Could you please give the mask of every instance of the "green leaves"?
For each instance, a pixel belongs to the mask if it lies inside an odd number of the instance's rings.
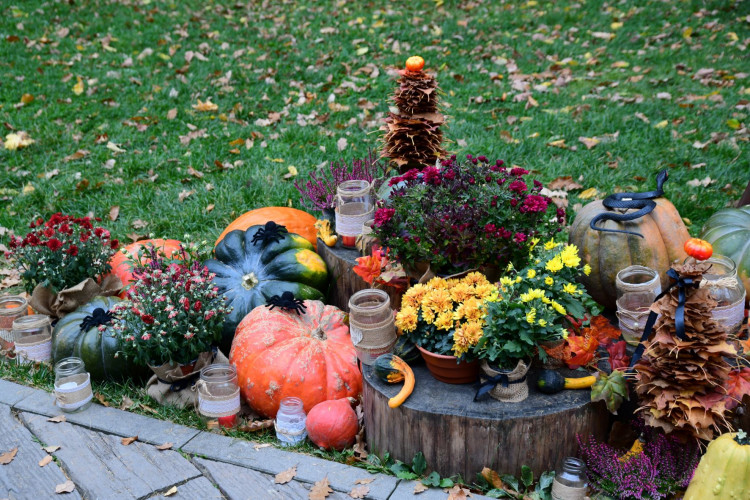
[[[608,410],[615,415],[623,401],[629,399],[627,383],[625,379],[622,371],[616,370],[608,375],[602,373],[596,383],[592,386],[591,393],[591,402],[604,401]]]

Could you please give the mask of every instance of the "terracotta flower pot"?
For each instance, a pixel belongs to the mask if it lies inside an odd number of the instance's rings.
[[[479,362],[476,360],[469,362],[464,361],[458,362],[456,357],[437,354],[428,351],[417,345],[416,347],[420,352],[430,372],[434,378],[442,382],[450,384],[463,384],[475,382],[479,376]]]

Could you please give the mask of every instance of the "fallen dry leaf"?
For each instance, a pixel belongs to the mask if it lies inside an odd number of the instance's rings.
[[[215,207],[215,204],[209,204],[205,209],[206,213],[210,213]]]
[[[138,440],[138,436],[134,436],[132,437],[122,438],[121,443],[123,444],[121,445],[127,446]]]
[[[268,419],[264,420],[256,420],[246,424],[240,426],[238,430],[242,432],[255,432],[264,429],[268,428],[273,427],[274,423],[274,419]]]
[[[171,449],[173,447],[173,443],[169,442],[166,442],[161,445],[157,446],[156,447],[157,450],[163,451]]]
[[[547,146],[560,148],[564,149],[568,148],[567,147],[565,143],[565,139],[561,139],[559,140],[552,141],[548,143],[547,142]]]
[[[45,457],[41,459],[38,463],[39,467],[43,467],[47,465],[51,462],[52,462],[53,458],[51,455],[46,455]]]
[[[79,160],[89,155],[90,153],[89,151],[85,150],[77,150],[76,152],[63,158],[63,162],[67,162]]]
[[[108,141],[106,148],[115,153],[122,153],[126,152],[126,150],[122,148],[117,144],[111,141]]]
[[[561,190],[565,191],[582,189],[584,187],[582,185],[573,180],[572,176],[560,176],[555,179],[546,185],[549,190]]]
[[[192,106],[196,111],[206,112],[213,111],[218,111],[218,106],[210,101],[210,98],[203,102],[198,98],[198,103]]]
[[[485,466],[481,472],[482,477],[495,489],[504,489],[505,485],[500,478],[497,472]]]
[[[285,484],[292,480],[295,476],[298,468],[294,466],[290,468],[277,474],[276,475],[274,480],[276,484]]]
[[[590,199],[596,197],[599,193],[597,189],[593,187],[585,190],[577,196],[581,199]]]
[[[168,120],[172,120],[176,118],[177,114],[177,109],[175,108],[173,108],[168,111],[166,116]]]
[[[74,491],[75,489],[75,484],[70,480],[69,480],[65,482],[57,485],[55,489],[55,493],[58,494],[69,493]]]
[[[109,215],[109,219],[112,221],[116,221],[119,215],[120,207],[115,205],[110,208]]]
[[[337,142],[337,148],[339,151],[343,151],[347,146],[347,139],[345,138],[340,138]]]
[[[81,77],[77,77],[77,83],[73,86],[72,90],[75,95],[81,95],[84,91],[84,85],[83,81]]]
[[[57,415],[59,416],[48,418],[47,420],[48,422],[59,423],[66,422],[66,418],[65,415]]]
[[[370,478],[368,479],[359,479],[354,482],[355,486],[357,484],[368,484],[373,482],[374,480],[374,478]]]
[[[264,443],[266,444],[258,444],[254,445],[254,449],[257,451],[264,448],[270,447],[273,446],[269,443]]]
[[[418,494],[428,490],[429,488],[421,482],[417,482],[414,487],[413,494]]]
[[[365,497],[369,492],[369,487],[364,485],[362,485],[354,488],[349,492],[349,496],[356,499],[360,499],[365,498]]]
[[[601,142],[600,141],[599,139],[595,137],[591,138],[582,136],[578,138],[579,142],[583,143],[586,147],[587,149],[591,149]]]
[[[449,495],[447,500],[465,500],[471,495],[470,490],[464,488],[457,484],[449,490],[445,490]]]
[[[177,487],[178,486],[173,486],[163,494],[165,495],[163,496],[168,497],[176,494],[178,490]]]
[[[127,396],[123,396],[121,403],[119,407],[120,410],[127,410],[134,406],[135,403]]]
[[[309,500],[324,500],[334,491],[329,487],[329,483],[327,477],[315,483],[310,491],[309,496],[308,495]]]
[[[182,202],[187,198],[194,194],[195,194],[195,190],[183,190],[179,193],[178,197],[178,201]]]
[[[61,447],[57,445],[52,445],[42,448],[48,453],[53,453],[60,449]]]
[[[2,465],[6,465],[11,463],[15,457],[18,451],[18,447],[16,447],[11,450],[7,452],[0,455],[0,464]]]

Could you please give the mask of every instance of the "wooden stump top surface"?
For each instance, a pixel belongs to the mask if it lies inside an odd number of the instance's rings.
[[[355,248],[344,247],[341,242],[340,238],[333,247],[328,247],[319,237],[317,241],[318,249],[318,253],[324,252],[333,254],[338,258],[352,265],[356,265],[356,260],[358,257],[362,257],[361,253]]]
[[[529,397],[520,403],[504,403],[489,397],[481,401],[472,401],[479,383],[458,385],[446,384],[434,379],[425,365],[412,366],[415,377],[415,389],[402,406],[416,411],[449,416],[455,416],[494,421],[540,417],[583,408],[590,400],[591,394],[589,389],[577,390],[565,390],[553,395],[541,393],[536,388],[538,372],[529,370]],[[387,398],[393,397],[401,390],[402,384],[386,384],[375,375],[372,367],[363,365],[363,378],[367,384]],[[564,369],[559,371],[566,377],[579,377],[586,375],[581,372]]]

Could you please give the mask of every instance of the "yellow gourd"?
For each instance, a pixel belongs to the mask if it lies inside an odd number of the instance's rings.
[[[750,440],[745,432],[741,431],[734,433],[726,433],[709,443],[707,450],[700,462],[684,496],[684,500],[750,500]]]

